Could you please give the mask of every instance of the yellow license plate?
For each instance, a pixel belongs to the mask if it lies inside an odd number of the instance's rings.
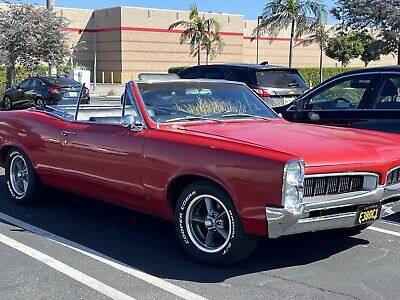
[[[355,223],[355,225],[359,225],[373,222],[379,219],[380,217],[382,206],[381,204],[375,204],[373,205],[363,206],[358,208]]]

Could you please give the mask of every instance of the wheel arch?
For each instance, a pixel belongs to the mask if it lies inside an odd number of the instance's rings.
[[[175,209],[176,201],[177,203],[178,198],[183,190],[190,184],[196,182],[206,182],[217,187],[227,194],[230,197],[235,208],[237,212],[237,210],[234,199],[232,195],[228,190],[228,189],[224,187],[222,183],[218,182],[216,179],[201,175],[191,174],[184,174],[186,175],[181,175],[174,178],[169,182],[166,192],[166,196],[172,208]]]
[[[33,166],[34,166],[34,164],[31,157],[26,149],[20,145],[8,144],[6,145],[5,145],[1,148],[0,149],[0,166],[5,166],[6,157],[9,151],[14,148],[19,150],[23,152],[29,159]]]

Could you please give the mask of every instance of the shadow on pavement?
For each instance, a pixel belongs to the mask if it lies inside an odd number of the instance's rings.
[[[305,234],[271,240],[263,239],[254,254],[244,262],[234,267],[223,269],[216,269],[198,264],[189,259],[182,251],[175,235],[173,224],[153,217],[133,212],[126,209],[60,191],[49,191],[49,200],[37,207],[21,207],[14,204],[5,189],[4,176],[0,176],[0,211],[13,217],[92,249],[137,269],[161,278],[206,283],[222,282],[226,279],[237,276],[287,267],[303,265],[325,259],[337,253],[361,244],[369,244],[366,240],[334,232]]]

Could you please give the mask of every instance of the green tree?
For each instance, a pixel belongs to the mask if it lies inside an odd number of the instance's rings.
[[[400,0],[337,0],[338,7],[332,10],[332,13],[344,24],[356,30],[362,30],[365,28],[370,28],[379,34],[378,35],[384,53],[398,53],[398,64],[400,65]],[[377,43],[374,47],[378,46]]]
[[[382,40],[378,39],[375,38],[368,33],[364,32],[359,32],[358,34],[357,32],[358,38],[362,43],[365,50],[361,53],[360,58],[364,63],[365,67],[367,67],[370,62],[380,60],[381,56],[389,54],[388,49],[386,45]]]
[[[341,62],[342,67],[347,66],[351,60],[360,56],[364,52],[364,48],[363,43],[358,37],[356,33],[352,32],[348,32],[340,31],[335,36],[330,38],[326,46],[325,52],[327,56],[337,61]]]
[[[323,80],[323,61],[324,51],[326,47],[327,43],[334,28],[335,27],[328,27],[323,23],[317,23],[311,28],[310,32],[311,34],[297,44],[297,45],[308,46],[315,43],[319,45],[320,50],[319,65],[319,70],[320,82],[324,81]]]
[[[201,50],[204,49],[204,41],[208,40],[208,36],[213,36],[211,35],[219,36],[219,30],[220,26],[215,18],[203,19],[200,15],[196,4],[192,4],[190,8],[189,17],[189,21],[183,20],[179,21],[170,25],[168,30],[172,30],[176,28],[183,28],[184,30],[180,37],[180,45],[188,41],[190,45],[190,53],[193,57],[197,57],[199,66],[201,62]]]
[[[214,58],[223,51],[224,43],[222,38],[220,34],[220,27],[218,23],[216,23],[214,29],[215,30],[207,29],[207,33],[203,38],[202,44],[204,49],[206,53],[206,64],[208,65],[209,61],[209,57],[211,60]]]
[[[0,55],[2,58],[2,63],[7,66],[7,87],[11,86],[14,82],[16,71],[16,66],[20,65],[28,68],[33,69],[43,62],[47,62],[62,63],[64,59],[68,54],[68,49],[66,46],[66,34],[61,29],[66,26],[66,21],[61,16],[42,7],[25,4],[18,2],[13,4],[5,0],[9,8],[0,10]]]
[[[299,38],[306,33],[308,33],[314,24],[319,23],[326,18],[327,11],[325,5],[324,5],[312,0],[273,0],[266,4],[260,23],[253,32],[253,40],[261,35],[267,34],[273,37],[277,37],[282,30],[290,28],[289,62],[289,67],[292,67],[293,57],[293,52],[294,40]]]

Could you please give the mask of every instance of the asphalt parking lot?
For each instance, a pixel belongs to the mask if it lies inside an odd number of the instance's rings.
[[[172,224],[158,219],[100,202],[59,191],[51,190],[43,203],[34,207],[20,207],[13,204],[5,189],[4,169],[0,169],[0,260],[2,264],[0,275],[0,299],[202,299],[286,299],[291,298],[332,299],[397,299],[400,292],[400,216],[396,215],[387,220],[377,222],[373,227],[354,237],[350,237],[338,232],[313,233],[262,241],[252,257],[239,265],[229,269],[218,269],[200,265],[189,260],[179,247]]]

